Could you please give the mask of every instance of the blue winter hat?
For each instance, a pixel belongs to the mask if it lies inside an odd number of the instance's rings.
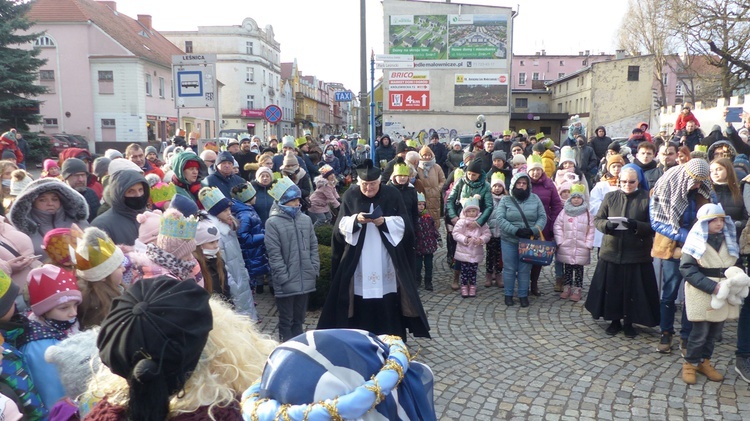
[[[177,194],[172,199],[170,204],[170,208],[174,208],[181,212],[184,216],[188,217],[191,215],[195,215],[198,213],[199,209],[196,203],[184,196]]]
[[[223,162],[227,161],[231,162],[235,161],[232,155],[229,151],[223,151],[218,154],[215,164],[217,166]]]
[[[203,205],[204,208],[210,215],[217,216],[231,206],[231,202],[227,199],[219,189],[215,187],[203,187],[199,192],[199,199]]]
[[[279,204],[285,204],[292,200],[301,198],[301,192],[300,188],[296,185],[292,185],[285,191],[279,200]]]

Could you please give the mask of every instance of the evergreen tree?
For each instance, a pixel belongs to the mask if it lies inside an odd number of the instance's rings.
[[[27,131],[30,124],[35,124],[39,122],[39,101],[33,98],[45,92],[46,88],[37,84],[39,68],[47,61],[37,57],[41,51],[37,48],[29,49],[25,47],[34,42],[42,33],[34,33],[24,34],[33,24],[25,17],[30,8],[30,3],[17,0],[0,0],[0,129],[4,131],[12,127],[16,128],[20,131]]]

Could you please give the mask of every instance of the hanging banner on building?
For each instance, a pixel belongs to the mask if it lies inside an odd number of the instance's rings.
[[[388,71],[388,110],[430,110],[430,85],[429,72],[425,71]]]
[[[454,106],[507,106],[508,102],[508,74],[456,74],[454,86]]]

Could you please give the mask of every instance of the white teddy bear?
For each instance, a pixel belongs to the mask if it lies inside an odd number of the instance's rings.
[[[750,292],[750,279],[741,268],[734,266],[726,269],[725,273],[726,279],[719,282],[719,290],[717,294],[712,295],[711,307],[717,310],[724,306],[727,302],[732,305],[741,305]]]

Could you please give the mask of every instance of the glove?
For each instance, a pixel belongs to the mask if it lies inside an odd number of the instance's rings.
[[[516,232],[516,237],[521,238],[525,238],[527,239],[532,237],[533,236],[533,232],[531,229],[527,228],[519,228]]]
[[[608,232],[611,232],[615,230],[616,224],[610,221],[607,221],[605,227]]]
[[[631,218],[628,218],[627,221],[627,227],[630,231],[635,232],[637,229],[637,221]]]

